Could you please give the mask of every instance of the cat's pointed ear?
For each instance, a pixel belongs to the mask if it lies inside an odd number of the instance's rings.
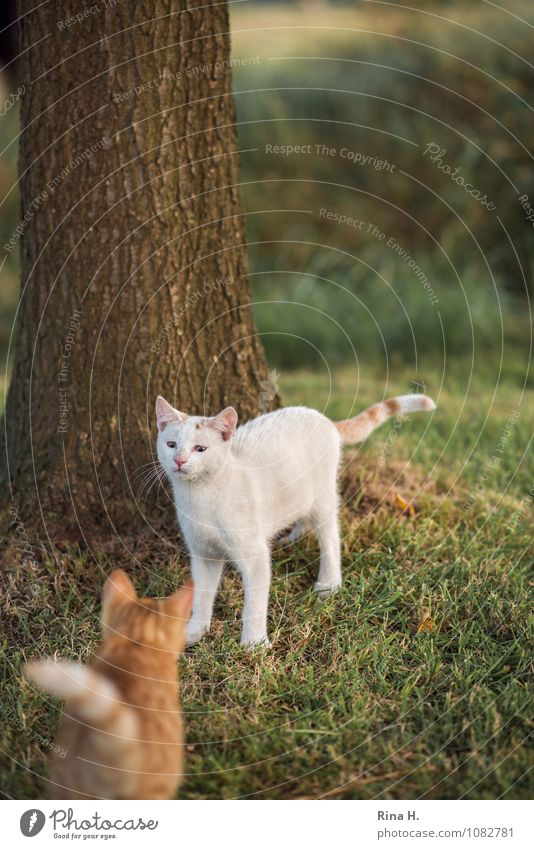
[[[102,623],[105,628],[110,622],[115,612],[126,603],[134,601],[137,597],[135,589],[128,575],[121,568],[113,571],[106,581],[104,585],[102,597]]]
[[[237,413],[233,407],[227,407],[220,413],[208,421],[208,426],[213,428],[221,432],[224,441],[231,439],[235,434],[238,418]]]
[[[189,620],[192,610],[194,591],[194,583],[192,578],[189,578],[176,592],[165,600],[165,605],[166,613],[185,622]]]
[[[184,421],[187,417],[187,415],[177,410],[168,403],[162,396],[158,396],[156,400],[156,415],[158,428],[160,431],[164,430],[165,426],[171,422]]]

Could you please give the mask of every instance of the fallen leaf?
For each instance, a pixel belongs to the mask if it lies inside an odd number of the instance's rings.
[[[396,493],[395,498],[396,507],[400,508],[405,516],[413,517],[416,511],[414,506],[412,502],[408,502],[398,493]]]
[[[427,632],[431,632],[433,630],[434,624],[430,617],[429,611],[425,611],[421,620],[418,625],[416,634]]]

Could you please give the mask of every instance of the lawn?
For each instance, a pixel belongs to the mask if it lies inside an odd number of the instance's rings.
[[[531,342],[532,232],[515,192],[534,195],[529,141],[531,74],[527,0],[519,0],[512,13],[493,4],[420,4],[423,10],[372,3],[314,10],[311,25],[300,7],[232,4],[234,79],[252,287],[257,323],[271,364],[282,371],[278,380],[284,404],[304,403],[343,419],[383,397],[412,391],[423,382],[438,405],[436,413],[382,426],[362,447],[345,451],[340,477],[344,587],[325,603],[310,591],[318,570],[318,548],[311,538],[273,554],[269,652],[248,654],[239,647],[242,588],[236,573],[227,569],[211,635],[180,659],[181,693],[187,728],[187,776],[180,791],[183,798],[526,798],[532,796],[532,593],[534,470],[529,454],[534,416],[534,383],[527,356]],[[19,674],[27,658],[48,655],[87,660],[99,639],[100,594],[105,575],[119,565],[128,571],[143,594],[169,594],[187,573],[187,559],[179,543],[170,500],[160,491],[159,500],[167,520],[163,541],[144,528],[127,540],[112,539],[93,552],[65,544],[47,548],[13,523],[4,551],[1,670],[0,790],[10,798],[40,798],[47,755],[62,707],[34,691]],[[18,117],[14,109],[2,118],[0,137],[8,149],[0,175],[2,244],[9,239],[20,215],[15,191]],[[19,290],[19,263],[14,251],[0,269],[0,356],[6,352]],[[429,141],[446,148],[447,158],[498,204],[499,216],[489,214],[423,154]],[[316,143],[393,162],[394,173],[351,164],[344,157],[316,153]],[[323,207],[376,225],[387,241],[320,216]],[[405,258],[413,257],[439,295],[439,308],[433,308]],[[267,145],[310,144],[311,156],[272,156]],[[387,247],[390,236],[406,250],[402,257]],[[398,496],[414,506],[414,516],[405,516]],[[345,364],[355,353],[360,357],[360,371]],[[0,376],[0,399],[8,382]],[[407,365],[417,355],[418,371]]]
[[[274,554],[270,625],[273,648],[267,653],[246,653],[238,646],[241,585],[234,572],[228,569],[217,604],[213,633],[180,659],[181,691],[187,726],[187,776],[180,795],[185,798],[525,798],[532,794],[527,741],[532,731],[529,669],[532,641],[528,580],[532,559],[532,465],[527,462],[534,410],[534,390],[523,388],[520,362],[497,379],[485,364],[470,378],[468,369],[448,365],[446,377],[430,372],[424,377],[439,406],[433,417],[416,417],[396,429],[386,423],[362,448],[345,453],[341,475],[344,587],[325,603],[310,592],[317,569],[317,547],[311,539]],[[7,797],[39,798],[46,754],[56,727],[61,706],[34,692],[20,676],[21,664],[32,655],[54,654],[86,660],[98,639],[99,593],[104,574],[118,564],[128,569],[143,593],[168,594],[188,567],[183,553],[169,558],[160,542],[142,534],[129,542],[143,569],[116,544],[93,554],[64,546],[45,556],[33,539],[33,562],[20,567],[20,541],[11,540],[12,569],[4,589],[3,756],[1,785]],[[382,397],[383,375],[369,371],[359,382],[354,371],[345,367],[328,379],[305,371],[280,376],[284,403],[307,403],[341,417]],[[413,375],[404,368],[393,369],[386,394],[409,391]],[[415,506],[415,516],[405,517],[395,498],[397,493]]]

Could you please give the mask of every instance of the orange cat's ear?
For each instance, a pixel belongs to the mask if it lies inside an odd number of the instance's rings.
[[[102,622],[104,626],[109,624],[114,612],[127,602],[134,601],[137,597],[135,589],[128,575],[122,569],[117,569],[109,576],[104,585],[102,597]]]
[[[187,622],[190,617],[192,608],[194,591],[194,584],[191,577],[174,594],[166,599],[166,604],[167,612],[174,617],[183,620]]]

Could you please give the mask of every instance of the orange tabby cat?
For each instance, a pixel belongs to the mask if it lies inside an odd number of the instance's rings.
[[[49,660],[29,663],[26,670],[27,676],[45,690],[66,700],[62,723],[50,761],[51,796],[56,798],[161,799],[172,798],[182,778],[183,728],[177,689],[178,682],[177,659],[185,644],[186,625],[190,615],[193,595],[192,583],[187,584],[170,597],[158,599],[139,599],[129,578],[122,570],[115,570],[105,583],[102,602],[102,620],[103,638],[88,666]]]

